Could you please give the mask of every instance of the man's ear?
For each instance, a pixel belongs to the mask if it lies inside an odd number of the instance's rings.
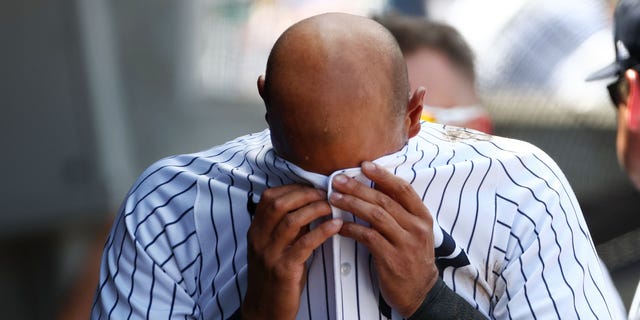
[[[422,113],[423,107],[423,103],[426,92],[426,89],[423,87],[418,87],[413,93],[410,98],[408,103],[407,110],[406,120],[408,131],[408,137],[411,138],[417,135],[421,129],[420,121]]]
[[[629,92],[627,102],[627,108],[628,112],[627,119],[627,126],[631,131],[636,132],[640,132],[640,81],[639,76],[637,71],[633,69],[628,69],[624,75],[629,83]]]
[[[267,102],[265,100],[265,94],[264,90],[265,84],[265,80],[264,75],[260,75],[257,80],[257,86],[259,94],[263,100],[263,101]]]
[[[265,82],[264,75],[260,75],[257,80],[257,86],[259,94],[265,104],[265,108],[266,106],[265,93],[264,89],[265,85]],[[264,118],[265,116],[265,122],[266,120],[268,126],[270,125],[269,122],[269,116],[268,112],[266,112]]]

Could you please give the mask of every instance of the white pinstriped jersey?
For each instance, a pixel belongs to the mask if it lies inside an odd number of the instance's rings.
[[[557,165],[542,151],[524,142],[489,136],[453,127],[423,123],[421,132],[401,150],[375,161],[411,183],[433,215],[437,262],[441,276],[447,285],[490,319],[610,319],[607,293],[598,259],[582,214],[572,190]],[[271,146],[269,131],[244,136],[204,152],[167,158],[156,163],[144,172],[128,195],[105,246],[99,285],[91,319],[163,319],[226,319],[239,307],[246,290],[246,237],[255,204],[266,188],[297,182],[328,189],[330,177],[307,172],[276,156]],[[307,285],[302,294],[298,319],[400,319],[380,298],[370,255],[365,247],[341,236],[335,236],[314,252],[309,261]],[[334,208],[332,215],[353,221],[353,215]],[[367,182],[356,169],[347,169],[345,173]]]

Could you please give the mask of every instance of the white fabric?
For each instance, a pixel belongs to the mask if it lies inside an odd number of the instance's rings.
[[[631,320],[640,320],[640,283],[639,283],[632,300],[632,302],[629,309],[628,319]]]

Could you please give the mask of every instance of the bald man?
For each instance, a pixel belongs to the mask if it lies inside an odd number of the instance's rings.
[[[333,13],[311,17],[290,27],[276,42],[269,57],[265,77],[258,78],[258,90],[266,106],[269,130],[250,134],[202,152],[162,159],[143,173],[126,198],[106,244],[92,318],[253,319],[449,319],[609,318],[608,296],[594,247],[572,190],[554,162],[539,149],[522,142],[484,135],[475,131],[420,122],[425,91],[421,87],[410,94],[406,66],[395,40],[383,27],[369,19],[345,14]]]

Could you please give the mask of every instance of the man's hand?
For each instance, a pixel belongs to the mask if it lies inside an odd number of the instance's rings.
[[[381,292],[387,303],[404,317],[409,317],[416,311],[436,282],[438,274],[434,256],[433,221],[430,213],[410,184],[371,162],[364,162],[361,171],[376,184],[375,189],[370,188],[355,180],[343,175],[336,176],[333,181],[334,192],[330,198],[330,202],[337,207],[352,213],[370,224],[371,228],[353,223],[345,223],[340,232],[341,235],[352,238],[367,247],[373,256],[375,267],[379,277]]]
[[[299,307],[301,294],[305,285],[306,271],[305,261],[311,256],[312,252],[330,237],[339,232],[343,222],[338,219],[327,220],[309,232],[309,223],[319,218],[330,214],[331,210],[324,191],[301,185],[285,185],[264,191],[256,208],[255,217],[248,231],[248,290],[241,309],[243,319],[294,319]]]

